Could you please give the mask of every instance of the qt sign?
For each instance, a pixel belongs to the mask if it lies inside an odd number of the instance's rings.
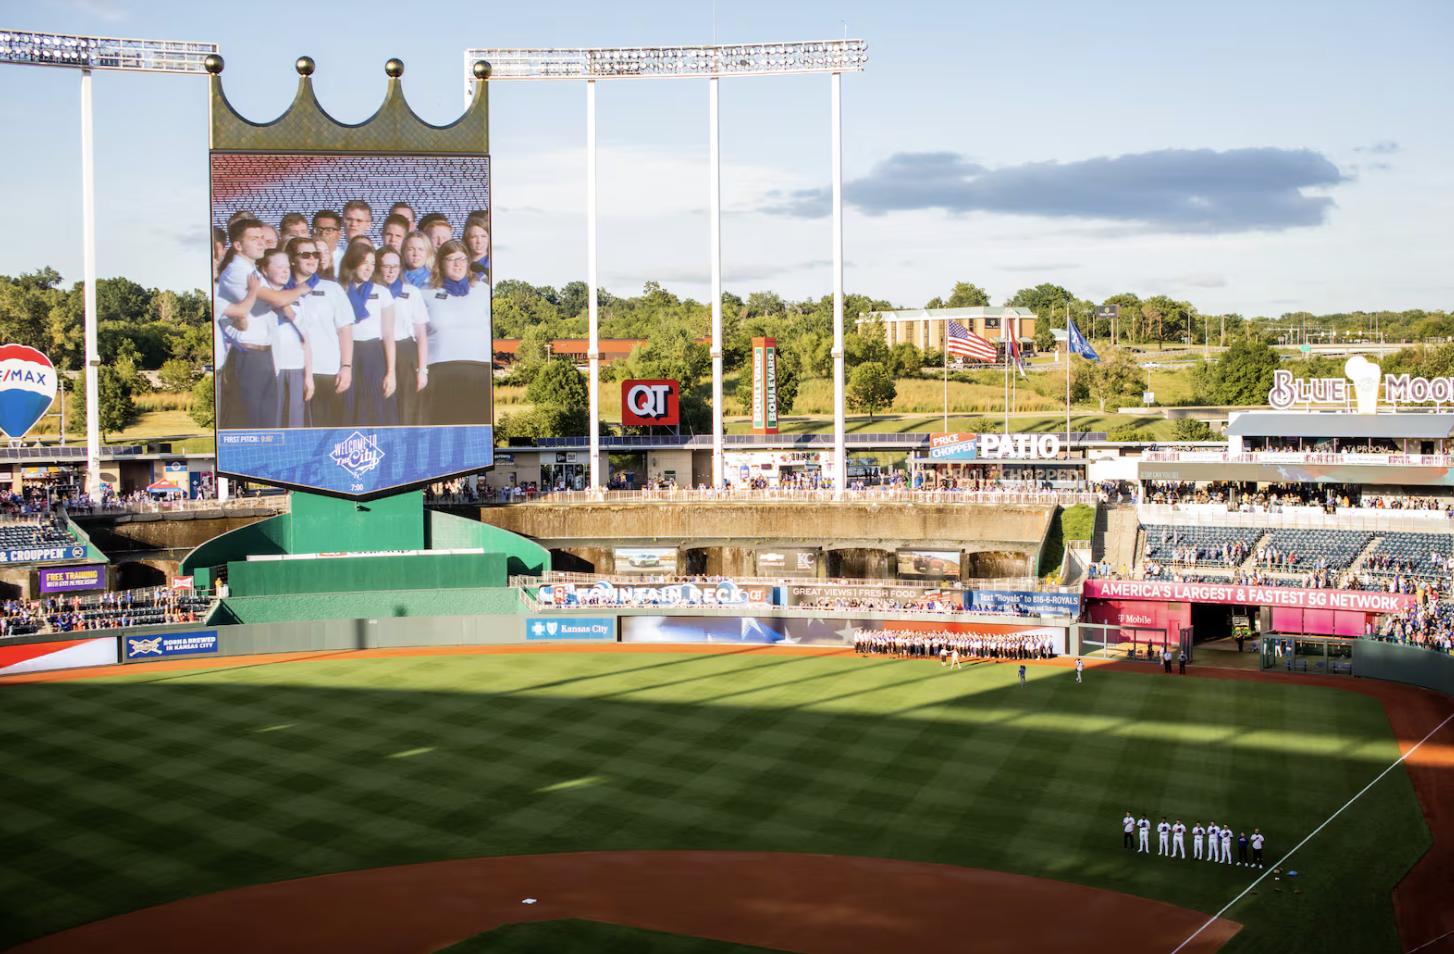
[[[641,426],[677,425],[680,421],[679,396],[679,383],[674,380],[624,380],[622,384],[622,424]]]

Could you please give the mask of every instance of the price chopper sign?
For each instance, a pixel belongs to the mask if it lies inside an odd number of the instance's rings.
[[[1268,393],[1268,403],[1273,409],[1284,410],[1300,405],[1331,404],[1349,406],[1355,403],[1359,414],[1372,414],[1377,412],[1381,377],[1384,403],[1392,405],[1405,404],[1454,404],[1454,377],[1424,378],[1390,374],[1382,375],[1379,366],[1360,356],[1354,356],[1345,365],[1346,378],[1295,379],[1290,371],[1280,369],[1273,372],[1273,387]]]

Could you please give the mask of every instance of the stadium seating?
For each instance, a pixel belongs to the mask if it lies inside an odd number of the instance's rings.
[[[1420,578],[1447,577],[1449,564],[1454,557],[1454,534],[1416,533],[1389,533],[1382,535],[1365,568],[1367,572],[1378,575],[1399,573]],[[1435,553],[1441,557],[1443,565],[1435,557]]]
[[[49,524],[23,523],[0,523],[0,549],[30,549],[43,547],[66,546],[75,545],[77,541],[66,529],[56,527]]]
[[[1369,531],[1344,530],[1281,529],[1270,532],[1267,544],[1280,555],[1295,554],[1296,563],[1285,568],[1279,563],[1276,568],[1294,571],[1307,571],[1313,569],[1320,559],[1328,569],[1339,570],[1348,568],[1369,544],[1374,535]]]
[[[1259,528],[1144,525],[1145,543],[1145,557],[1161,563],[1186,563],[1227,565],[1222,555],[1225,544],[1239,545],[1248,556],[1264,531]],[[1195,550],[1195,559],[1184,559],[1187,550]]]

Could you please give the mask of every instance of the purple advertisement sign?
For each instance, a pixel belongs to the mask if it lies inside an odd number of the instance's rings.
[[[104,589],[106,584],[106,568],[104,564],[89,564],[46,568],[38,569],[40,593],[52,593]]]

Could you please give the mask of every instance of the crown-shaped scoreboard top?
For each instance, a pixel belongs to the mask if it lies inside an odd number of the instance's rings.
[[[225,62],[216,54],[207,57],[204,64],[210,76],[210,148],[220,151],[353,153],[398,153],[479,155],[488,153],[488,81],[491,64],[482,60],[473,63],[474,87],[472,100],[461,118],[443,127],[424,122],[410,107],[402,90],[403,61],[391,58],[385,65],[387,86],[383,103],[371,117],[359,124],[341,123],[326,112],[316,98],[311,79],[316,63],[309,57],[300,57],[294,65],[300,77],[295,97],[285,112],[271,122],[255,123],[241,116],[227,100],[220,81]]]

